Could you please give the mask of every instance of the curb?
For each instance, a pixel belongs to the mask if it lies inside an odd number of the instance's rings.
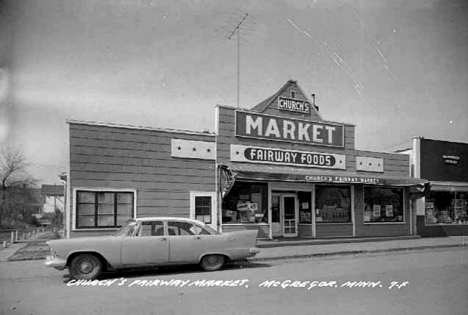
[[[316,240],[316,239],[308,241],[291,241],[278,242],[272,241],[268,243],[262,243],[256,244],[256,247],[261,248],[287,247],[293,246],[314,245],[342,244],[359,243],[381,242],[390,241],[421,239],[421,236],[410,236],[406,237],[375,238],[371,239],[367,238],[358,239],[360,238],[350,239],[330,239]]]
[[[256,261],[256,262],[289,259],[314,258],[317,258],[331,256],[343,256],[347,255],[368,254],[374,253],[395,252],[407,251],[418,250],[437,249],[446,248],[457,248],[468,247],[467,243],[466,245],[457,244],[451,244],[449,245],[441,245],[423,246],[403,248],[376,249],[374,250],[364,250],[344,251],[324,253],[305,254],[297,255],[290,255],[270,257],[260,258],[249,258],[248,261]]]

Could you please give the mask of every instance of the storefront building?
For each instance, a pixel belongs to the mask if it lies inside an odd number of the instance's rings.
[[[415,235],[415,213],[412,208],[412,201],[424,195],[428,187],[427,181],[410,177],[409,156],[405,154],[385,153],[355,150],[355,125],[323,120],[315,104],[314,97],[310,100],[295,81],[290,80],[274,95],[249,110],[217,105],[215,133],[209,133],[151,128],[142,128],[70,121],[70,150],[69,223],[71,236],[96,235],[110,232],[130,217],[157,216],[186,216],[198,219],[223,232],[245,229],[257,229],[261,238],[296,237],[304,238],[386,236]]]
[[[420,138],[414,138],[411,159],[415,177],[424,178],[430,181],[431,186],[430,193],[424,198],[419,199],[416,203],[417,215],[417,233],[422,236],[445,236],[468,235],[468,144]]]

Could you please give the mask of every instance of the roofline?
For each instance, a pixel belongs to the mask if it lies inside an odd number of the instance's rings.
[[[126,129],[156,131],[172,133],[181,133],[195,135],[200,135],[212,137],[216,135],[214,132],[202,132],[187,130],[177,129],[165,128],[161,128],[145,126],[138,126],[122,124],[111,123],[103,122],[83,121],[68,119],[66,121],[67,124],[73,124],[93,126],[98,126],[116,128]]]
[[[468,145],[468,143],[466,142],[455,141],[443,140],[429,138],[421,137],[413,137],[413,139],[426,140],[440,142],[450,143],[461,144]]]

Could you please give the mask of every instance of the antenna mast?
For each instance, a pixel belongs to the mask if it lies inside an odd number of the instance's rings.
[[[240,90],[240,27],[244,21],[245,21],[249,14],[247,12],[242,19],[231,33],[228,38],[229,40],[232,39],[233,35],[237,32],[237,108],[239,108]]]

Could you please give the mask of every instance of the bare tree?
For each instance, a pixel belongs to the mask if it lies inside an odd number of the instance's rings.
[[[0,202],[0,223],[6,219],[16,219],[19,210],[18,206],[22,201],[22,189],[29,185],[31,185],[36,181],[27,173],[26,169],[28,165],[27,160],[20,149],[9,146],[5,146],[1,148],[0,155],[0,193],[1,197]]]

